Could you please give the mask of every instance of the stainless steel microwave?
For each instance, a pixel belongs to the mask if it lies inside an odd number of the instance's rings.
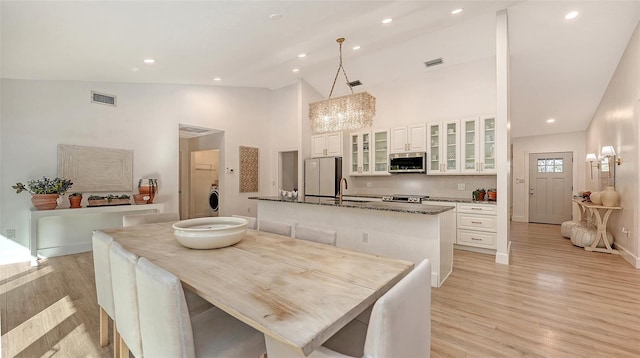
[[[426,173],[426,152],[410,152],[408,153],[395,153],[389,155],[389,173]]]

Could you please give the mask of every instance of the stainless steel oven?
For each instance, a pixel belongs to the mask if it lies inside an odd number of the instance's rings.
[[[389,173],[426,173],[426,152],[410,152],[408,153],[395,153],[389,155]]]

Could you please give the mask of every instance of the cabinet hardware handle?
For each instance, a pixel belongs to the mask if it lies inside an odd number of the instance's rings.
[[[478,208],[472,207],[471,210],[482,210],[482,208]]]
[[[472,221],[470,222],[473,224],[482,224],[482,222]]]
[[[477,241],[481,241],[482,239],[472,237],[471,240]]]

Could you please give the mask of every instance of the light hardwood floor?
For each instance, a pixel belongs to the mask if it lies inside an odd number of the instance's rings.
[[[495,264],[494,257],[456,250],[454,254],[454,271],[442,287],[432,291],[432,357],[640,357],[640,271],[633,268],[619,256],[587,252],[574,246],[559,235],[559,226],[549,225],[513,223],[511,265],[507,266]],[[2,340],[2,357],[111,357],[111,346],[100,348],[98,342],[98,311],[95,294],[91,253],[86,253],[49,259],[37,270],[22,264],[0,265],[0,309]]]

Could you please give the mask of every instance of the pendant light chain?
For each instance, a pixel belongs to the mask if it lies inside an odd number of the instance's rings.
[[[349,81],[346,71],[343,66],[342,55],[342,43],[343,43],[345,39],[343,38],[339,38],[336,40],[339,44],[339,66],[334,79],[330,93],[328,98],[331,98],[333,92],[335,87],[335,85],[341,69],[345,77],[347,84],[348,85]],[[348,86],[350,88],[351,92],[352,94],[354,89],[350,86]]]

